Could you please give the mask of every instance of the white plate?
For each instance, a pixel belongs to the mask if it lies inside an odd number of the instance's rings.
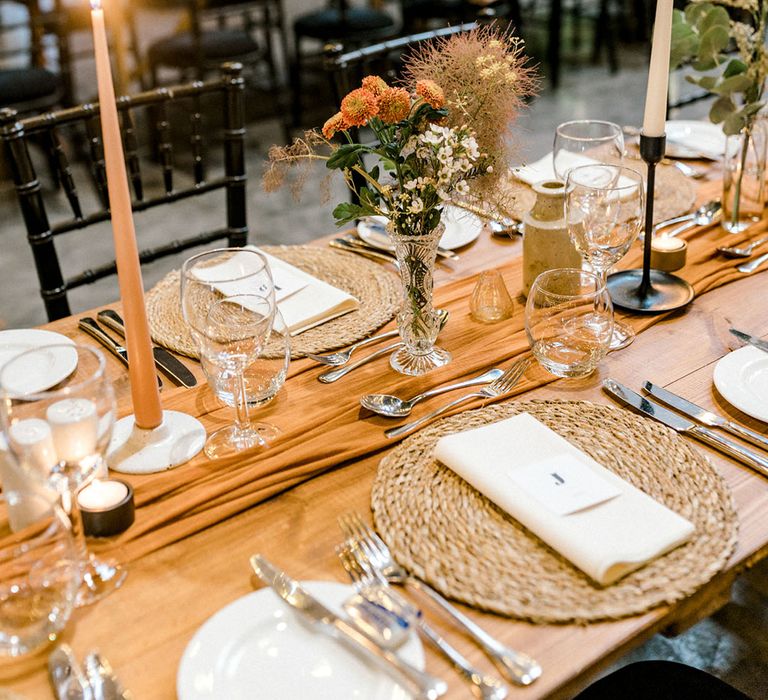
[[[477,216],[458,207],[446,206],[441,219],[446,228],[439,244],[442,249],[453,250],[467,245],[478,238],[484,226],[482,220]],[[360,220],[357,227],[358,234],[361,239],[376,247],[385,250],[393,250],[393,246],[386,232],[387,219],[382,216],[371,216]]]
[[[768,422],[768,353],[751,346],[745,346],[726,355],[715,365],[713,379],[718,392],[731,404],[744,413],[762,421]]]
[[[723,156],[725,148],[725,136],[720,126],[709,122],[690,120],[671,120],[666,122],[666,155],[675,158],[695,158],[706,157],[717,161]]]
[[[30,368],[30,373],[22,379],[17,378],[14,386],[21,392],[34,393],[51,388],[69,376],[77,366],[77,352],[73,349],[59,348],[43,354],[44,364]],[[74,341],[64,335],[50,331],[35,329],[12,329],[0,331],[0,368],[7,362],[27,350],[48,346],[65,344],[74,345]]]
[[[219,611],[206,621],[190,641],[183,655],[177,677],[178,700],[254,700],[407,700],[411,696],[379,669],[366,663],[339,642],[299,620],[296,613],[268,587],[240,598]],[[343,601],[355,591],[351,586],[324,581],[303,583],[306,589],[338,613]],[[419,640],[413,635],[397,653],[420,670],[424,668],[424,654]]]

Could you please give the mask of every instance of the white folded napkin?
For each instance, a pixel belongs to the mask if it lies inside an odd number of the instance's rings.
[[[512,174],[520,180],[532,186],[544,180],[558,180],[554,170],[553,154],[551,152],[533,163],[511,169]],[[586,165],[599,165],[600,162],[581,154],[564,150],[560,152],[559,158],[567,170]],[[633,185],[633,181],[625,176],[620,176],[617,183],[618,187],[629,187]]]
[[[246,247],[260,252],[267,260],[273,279],[275,290],[275,300],[290,334],[294,336],[311,328],[355,310],[359,308],[359,301],[351,295],[328,284],[276,257],[268,254],[254,246]],[[210,266],[196,272],[197,277],[204,280],[213,281],[226,278],[228,269],[240,271],[246,269],[251,256],[236,253],[219,265]],[[223,294],[248,293],[240,283],[214,283],[214,287]],[[251,293],[258,293],[263,290],[256,289]]]
[[[608,585],[653,559],[686,542],[694,531],[694,525],[606,469],[526,412],[505,420],[441,438],[436,445],[434,456],[601,585]]]

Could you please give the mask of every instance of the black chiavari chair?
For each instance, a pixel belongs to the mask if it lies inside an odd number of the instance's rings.
[[[244,102],[241,64],[225,64],[219,79],[159,89],[117,99],[134,213],[219,190],[225,190],[226,220],[224,227],[165,242],[139,252],[142,264],[194,247],[225,239],[229,246],[243,246],[247,241]],[[70,315],[68,291],[116,273],[114,260],[67,277],[62,272],[57,245],[63,236],[108,220],[110,216],[98,103],[85,105],[20,120],[13,109],[0,110],[0,137],[3,141],[33,255],[41,292],[49,321]],[[43,189],[36,171],[30,145],[43,143],[69,205],[67,216],[51,225]],[[208,177],[206,140],[212,129],[204,121],[204,113],[223,120],[223,175]],[[156,152],[160,176],[159,195],[145,188],[144,166],[145,162],[144,133]],[[96,205],[88,212],[83,194],[77,185],[82,170],[96,192]],[[84,131],[87,145],[84,165],[72,160],[69,153],[79,151],[70,144]],[[176,157],[188,160],[190,173],[184,173],[182,186],[178,185],[182,172],[173,166]],[[185,129],[189,136],[187,149],[184,153],[173,140]]]

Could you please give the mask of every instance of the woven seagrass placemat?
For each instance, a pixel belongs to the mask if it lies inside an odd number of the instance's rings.
[[[405,440],[381,461],[372,491],[372,505],[376,527],[402,565],[449,597],[481,609],[536,622],[556,623],[597,621],[631,616],[685,597],[707,582],[725,565],[737,542],[737,519],[729,488],[711,464],[673,431],[623,409],[575,401],[530,401],[495,405],[445,418]],[[438,437],[506,418],[526,411],[610,470],[693,523],[696,529],[691,541],[603,589],[446,467],[434,460],[432,453]]]
[[[657,222],[683,214],[689,211],[695,202],[697,190],[693,181],[682,174],[677,168],[672,165],[661,164],[656,168],[656,180],[654,204],[654,221]],[[536,194],[530,186],[511,176],[502,182],[502,186],[506,189],[510,196],[511,204],[506,214],[515,219],[520,220],[525,213],[535,204]],[[645,177],[646,166],[641,160],[637,159],[626,158],[622,164],[639,172]]]
[[[364,338],[394,317],[400,306],[400,284],[397,276],[378,265],[353,254],[310,246],[262,246],[261,250],[285,261],[323,281],[348,293],[360,301],[359,309],[315,327],[291,338],[291,356],[295,358],[344,346]],[[176,352],[194,358],[198,356],[192,338],[180,312],[179,297],[180,271],[171,271],[145,296],[151,334],[154,341]],[[274,341],[265,346],[263,356],[269,358],[283,356],[282,344]]]

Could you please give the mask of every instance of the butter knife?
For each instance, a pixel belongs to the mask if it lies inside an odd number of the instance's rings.
[[[693,437],[734,458],[765,476],[768,476],[768,459],[737,443],[727,438],[722,437],[713,431],[684,418],[632,390],[620,383],[612,379],[606,379],[603,383],[604,390],[619,400],[676,431]]]
[[[442,680],[415,668],[390,651],[381,648],[352,624],[329,609],[305,590],[297,581],[293,580],[258,553],[250,558],[251,565],[257,576],[273,589],[278,596],[307,620],[318,630],[347,645],[353,650],[367,659],[374,662],[417,698],[433,700],[445,694],[448,685]]]
[[[48,675],[56,700],[94,700],[90,687],[70,647],[65,644],[61,644],[53,650],[48,659]]]
[[[175,382],[180,385],[189,388],[193,387],[197,384],[197,380],[192,372],[179,360],[164,348],[153,345],[152,350],[156,366]],[[97,318],[102,324],[118,333],[121,337],[125,338],[125,328],[123,320],[118,313],[110,309],[106,309],[98,312]]]
[[[695,420],[708,426],[720,428],[732,434],[742,438],[764,449],[768,449],[768,438],[760,434],[701,407],[649,381],[644,381],[643,386],[644,390],[659,400]]]
[[[123,363],[126,369],[129,365],[127,349],[122,345],[118,343],[100,327],[96,320],[91,317],[84,317],[78,320],[78,327],[96,340]],[[162,380],[158,375],[157,379],[159,388],[162,388]]]

